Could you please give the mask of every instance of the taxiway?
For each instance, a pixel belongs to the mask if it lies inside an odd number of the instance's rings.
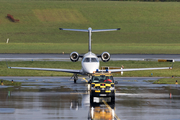
[[[89,114],[92,105],[89,102],[89,96],[88,92],[87,83],[84,79],[80,78],[75,85],[72,80],[68,77],[0,77],[0,79],[7,80],[11,81],[13,78],[14,82],[22,82],[22,86],[0,86],[0,119],[7,120],[30,120],[34,119],[43,120],[60,120],[58,119],[67,120],[86,120],[90,119]],[[148,120],[150,119],[157,120],[161,119],[166,120],[176,120],[180,119],[180,85],[176,85],[152,84],[153,81],[160,78],[148,77],[114,77],[119,82],[116,85],[116,98],[114,108],[115,106],[115,113],[119,119],[124,120],[140,120],[138,119]],[[171,99],[169,94],[171,93]],[[99,104],[100,106],[103,104]]]

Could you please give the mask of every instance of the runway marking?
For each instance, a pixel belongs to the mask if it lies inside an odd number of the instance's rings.
[[[83,78],[83,81],[84,79],[87,83],[89,81],[85,79],[87,78]]]
[[[106,102],[103,100],[102,99],[103,102],[111,112],[112,108],[106,103],[108,102]],[[118,120],[122,120],[116,115],[118,114],[114,113],[115,114],[115,118]]]

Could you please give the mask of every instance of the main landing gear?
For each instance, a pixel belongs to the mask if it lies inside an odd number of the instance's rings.
[[[75,82],[79,79],[78,78],[77,74],[72,75],[74,76],[74,83],[77,83]]]

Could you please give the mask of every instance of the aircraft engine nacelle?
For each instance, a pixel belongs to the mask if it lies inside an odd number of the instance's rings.
[[[72,52],[70,55],[70,60],[73,62],[77,62],[79,59],[79,54],[76,52]]]
[[[103,52],[101,55],[101,60],[104,62],[108,62],[110,59],[110,54],[107,52]]]

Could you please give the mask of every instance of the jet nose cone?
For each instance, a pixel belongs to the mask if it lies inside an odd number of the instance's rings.
[[[88,73],[94,73],[92,72],[96,71],[96,69],[99,69],[99,64],[94,64],[90,63],[92,64],[84,64],[83,66],[83,70]]]
[[[95,69],[91,69],[87,70],[88,73],[92,73],[97,70]]]

